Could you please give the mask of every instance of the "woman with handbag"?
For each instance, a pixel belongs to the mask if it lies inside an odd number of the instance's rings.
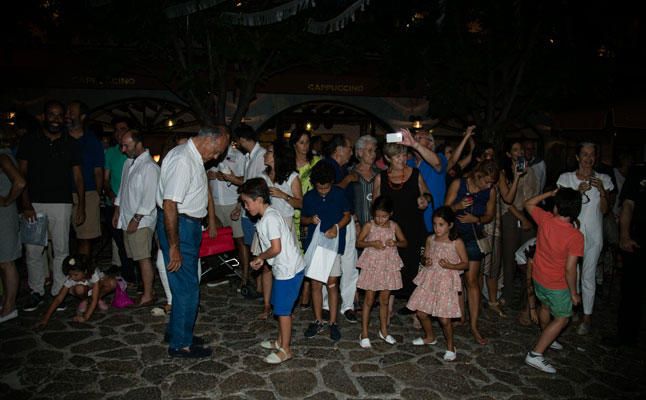
[[[480,283],[481,279],[480,266],[484,254],[491,250],[491,243],[483,233],[482,226],[494,219],[496,204],[496,190],[495,185],[499,177],[499,169],[494,160],[487,160],[480,163],[466,176],[453,182],[449,188],[445,201],[445,205],[450,206],[452,210],[456,212],[457,220],[456,224],[459,233],[466,246],[469,262],[469,266],[465,275],[468,296],[470,323],[472,334],[477,343],[484,345],[489,342],[478,331],[477,321],[480,309],[481,294]]]

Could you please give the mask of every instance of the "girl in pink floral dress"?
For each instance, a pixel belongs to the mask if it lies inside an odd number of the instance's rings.
[[[379,338],[392,345],[397,342],[388,332],[388,322],[390,291],[402,288],[402,280],[400,270],[403,266],[403,262],[398,253],[397,247],[407,247],[407,241],[398,224],[390,220],[393,213],[393,202],[388,196],[381,196],[373,203],[372,210],[373,220],[365,224],[357,239],[357,247],[364,249],[357,262],[357,267],[361,269],[360,275],[357,282],[357,288],[366,290],[362,313],[362,332],[360,336],[360,347],[365,348],[371,347],[368,331],[370,313],[375,300],[376,292],[379,292],[379,309],[380,323]]]
[[[448,207],[442,207],[434,211],[432,220],[435,234],[428,237],[425,246],[425,266],[419,272],[414,281],[417,287],[409,299],[407,307],[416,312],[424,330],[426,336],[417,338],[413,341],[413,345],[435,345],[437,341],[432,331],[431,316],[439,318],[447,343],[447,350],[444,355],[444,361],[453,361],[456,357],[456,349],[453,343],[453,327],[450,318],[459,318],[461,314],[458,295],[462,288],[460,277],[460,271],[468,268],[468,258],[465,246],[462,240],[457,237],[457,232],[454,225],[455,219],[455,213]]]

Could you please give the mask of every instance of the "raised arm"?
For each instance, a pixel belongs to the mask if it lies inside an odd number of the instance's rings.
[[[410,147],[418,153],[421,157],[423,159],[437,171],[441,171],[442,167],[441,161],[437,154],[431,150],[417,142],[413,137],[408,129],[402,129],[402,140],[401,144]]]
[[[550,197],[551,197],[555,196],[558,190],[559,189],[554,189],[556,190],[546,192],[538,195],[527,200],[524,205],[525,206],[525,210],[531,215],[534,208],[538,206],[542,201]]]
[[[457,147],[454,151],[450,159],[448,160],[447,169],[450,169],[459,161],[466,144],[472,136],[476,125],[470,125],[466,130],[461,141]]]

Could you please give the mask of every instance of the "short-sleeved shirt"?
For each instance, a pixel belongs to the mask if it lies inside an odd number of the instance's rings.
[[[630,231],[631,239],[635,240],[641,247],[646,247],[646,165],[642,164],[633,167],[629,172],[621,192],[619,201],[622,203],[626,200],[630,200],[634,202],[633,213],[630,226]]]
[[[78,141],[65,133],[61,134],[59,138],[51,141],[42,131],[26,134],[21,141],[17,154],[17,158],[28,162],[28,170],[26,179],[30,200],[35,203],[72,203],[72,167],[81,165],[81,154]]]
[[[229,205],[236,204],[239,196],[237,192],[238,187],[227,181],[214,179],[209,181],[210,189],[215,205]],[[228,174],[232,174],[236,176],[243,176],[244,172],[245,156],[238,150],[231,146],[229,146],[225,159],[220,162],[217,167],[212,167],[209,171],[218,172],[223,172]]]
[[[418,168],[427,187],[433,199],[433,203],[428,206],[424,212],[424,220],[427,232],[433,232],[432,216],[434,209],[443,206],[446,194],[446,178],[448,161],[444,154],[438,152],[437,155],[440,160],[441,167],[439,172],[423,159],[418,166],[415,159],[411,159],[407,161],[407,165],[413,168]]]
[[[78,140],[80,148],[82,162],[81,167],[84,183],[84,187],[85,191],[97,191],[94,169],[97,168],[103,168],[105,163],[104,151],[101,143],[95,135],[91,132],[85,132]],[[76,190],[73,180],[73,191],[77,191]]]
[[[122,172],[124,164],[127,159],[126,155],[122,153],[119,145],[115,145],[115,146],[108,148],[105,153],[105,169],[110,171],[110,186],[115,195],[118,194],[121,182]]]
[[[280,213],[270,206],[265,210],[264,214],[256,225],[260,246],[263,252],[271,247],[271,240],[280,239],[281,245],[281,252],[273,258],[267,259],[268,264],[272,265],[272,273],[277,280],[284,280],[293,278],[298,273],[303,270],[305,264],[299,248],[295,244],[295,240],[292,233]]]
[[[345,212],[350,212],[350,206],[343,190],[333,185],[330,191],[326,196],[321,196],[316,189],[310,190],[304,197],[301,217],[311,217],[317,214],[321,221],[320,228],[323,233],[339,222],[343,217]],[[340,229],[338,234],[339,238],[339,243],[338,254],[344,254],[345,248],[345,243],[346,227]],[[316,230],[316,224],[310,224],[308,227],[308,234],[304,244],[306,249],[308,247]]]
[[[90,279],[86,279],[81,281],[77,281],[70,279],[72,278],[67,277],[63,284],[64,287],[69,288],[80,285],[91,287],[102,278],[104,277],[104,274],[98,270],[95,270]]]
[[[270,188],[274,187],[284,192],[290,196],[293,196],[292,185],[295,179],[299,179],[298,173],[294,171],[290,175],[287,180],[281,183],[276,183],[272,182],[268,175],[264,173],[260,176],[264,179],[268,186]],[[273,209],[277,210],[282,216],[286,218],[290,218],[294,216],[295,210],[293,206],[286,200],[276,197],[271,197],[271,202]]]
[[[532,271],[532,278],[542,286],[548,289],[557,290],[568,289],[566,278],[566,266],[568,256],[582,257],[584,253],[584,241],[583,234],[569,222],[539,208],[535,207],[530,214],[538,226],[534,267]]]
[[[332,158],[327,157],[321,161],[326,162],[332,166],[335,172],[335,179],[334,183],[337,184],[339,183],[349,174],[347,166],[340,166],[337,161]],[[347,185],[346,189],[341,189],[346,197],[348,203],[350,207],[350,212],[354,215],[354,190],[352,185]]]
[[[163,200],[171,200],[177,203],[178,213],[183,214],[196,218],[202,218],[207,215],[208,197],[208,181],[202,158],[192,140],[190,138],[187,143],[173,148],[167,155],[162,164],[156,200],[158,207],[163,208]]]

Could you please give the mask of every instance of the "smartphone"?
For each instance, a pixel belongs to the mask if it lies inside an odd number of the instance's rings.
[[[526,167],[526,161],[524,157],[518,157],[516,164],[516,168],[517,172],[521,173],[525,171]]]
[[[386,142],[389,143],[397,143],[402,142],[403,138],[402,134],[401,132],[398,132],[394,133],[387,133],[386,136]]]

